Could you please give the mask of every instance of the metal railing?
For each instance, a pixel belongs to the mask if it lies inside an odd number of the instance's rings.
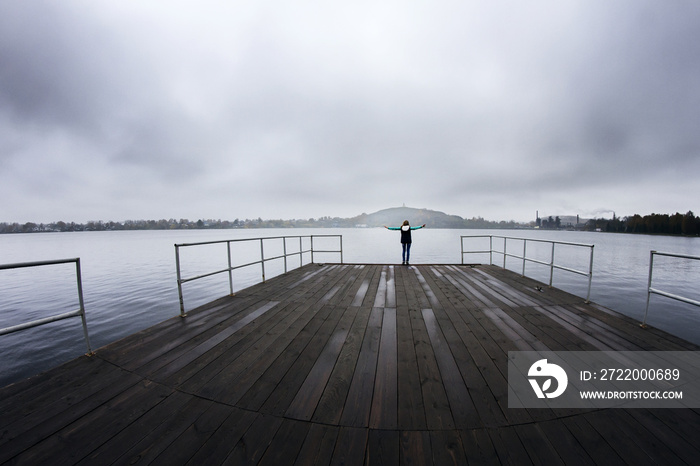
[[[262,282],[266,280],[265,263],[279,259],[284,261],[284,273],[288,273],[288,265],[287,258],[293,256],[299,256],[299,268],[303,265],[304,254],[310,254],[310,263],[314,263],[314,254],[323,253],[340,253],[340,263],[343,263],[342,242],[342,235],[308,235],[304,236],[284,236],[253,238],[235,239],[193,243],[175,244],[177,276],[178,291],[179,295],[181,317],[186,317],[182,285],[188,282],[223,273],[228,273],[230,295],[234,295],[233,274],[234,270],[261,264]],[[226,244],[227,249],[228,267],[223,269],[187,278],[182,277],[180,261],[180,248],[207,245]],[[234,265],[231,250],[231,243],[259,242],[260,259],[255,261],[242,264]],[[322,250],[314,247],[314,238],[338,238],[339,245],[337,250]],[[282,254],[271,257],[265,257],[265,242],[282,240]],[[288,239],[299,239],[298,251],[287,252]],[[304,249],[303,239],[308,239],[308,248]]]
[[[549,287],[553,287],[553,273],[555,269],[561,270],[588,277],[588,288],[586,298],[586,303],[590,302],[591,289],[593,270],[593,255],[594,245],[559,241],[491,235],[467,235],[460,237],[461,241],[461,261],[464,266],[464,258],[465,254],[489,254],[489,263],[493,266],[493,254],[499,254],[503,255],[503,268],[506,268],[506,259],[509,257],[522,260],[522,276],[526,276],[526,263],[529,262],[535,263],[549,267],[550,271],[549,278]],[[583,247],[590,249],[588,271],[583,271],[560,265],[554,263],[556,245]],[[527,242],[547,243],[551,244],[551,253],[549,262],[535,259],[527,256]],[[464,239],[483,238],[489,237],[489,250],[465,251],[464,246]],[[523,244],[522,255],[513,254],[508,252],[507,245],[508,240],[522,241]],[[503,250],[501,251],[494,249],[494,238],[503,239]]]
[[[695,256],[660,252],[652,250],[650,254],[649,270],[648,281],[646,307],[643,321],[641,327],[646,328],[647,326],[646,322],[649,309],[650,299],[651,294],[655,294],[679,301],[697,306],[700,306],[700,301],[699,301],[656,289],[652,287],[652,283],[654,260],[654,256],[661,256],[686,259],[695,260],[700,260],[700,256]]]
[[[47,324],[74,317],[81,317],[82,324],[88,355],[93,355],[89,339],[85,310],[82,286],[80,259],[75,257],[74,259],[68,259],[45,261],[20,263],[0,265],[0,270],[24,268],[44,266],[71,263],[75,263],[76,269],[76,275],[79,304],[79,309],[77,310],[40,319],[1,329],[0,330],[0,335],[8,334]]]

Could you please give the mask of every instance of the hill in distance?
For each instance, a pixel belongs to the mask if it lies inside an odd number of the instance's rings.
[[[396,227],[401,226],[404,220],[408,220],[411,226],[418,226],[424,224],[433,228],[486,228],[500,226],[505,226],[506,222],[491,222],[481,219],[472,219],[468,220],[456,215],[450,215],[443,212],[420,208],[404,207],[387,208],[371,214],[362,214],[352,218],[346,219],[348,226],[365,225],[368,227],[379,227],[383,226]],[[516,225],[508,225],[512,227]]]
[[[371,227],[376,227],[385,226],[396,227],[401,226],[404,220],[409,220],[411,226],[418,226],[423,224],[427,224],[434,227],[447,228],[458,228],[464,226],[464,218],[454,215],[449,215],[442,212],[425,209],[420,209],[408,207],[395,207],[381,210],[377,212],[369,214],[362,214],[351,219],[356,224]]]

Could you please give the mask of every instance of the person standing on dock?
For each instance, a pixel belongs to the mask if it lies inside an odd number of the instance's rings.
[[[425,223],[422,226],[412,227],[409,225],[409,221],[405,220],[401,227],[391,227],[383,226],[390,230],[401,230],[402,257],[402,265],[409,265],[410,251],[411,246],[412,242],[411,234],[411,230],[415,230],[426,227]]]

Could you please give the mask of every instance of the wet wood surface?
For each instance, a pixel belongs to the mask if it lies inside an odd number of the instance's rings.
[[[694,345],[655,329],[640,329],[637,322],[575,296],[494,266],[425,265],[420,266],[312,264],[200,307],[184,318],[176,317],[97,350],[94,357],[82,357],[57,368],[0,390],[0,463],[27,464],[354,464],[694,464],[700,456],[696,438],[700,428],[700,414],[692,409],[613,409],[591,410],[508,409],[507,351],[698,350]]]

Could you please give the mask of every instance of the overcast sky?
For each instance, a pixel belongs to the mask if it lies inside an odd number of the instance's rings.
[[[0,222],[33,222],[179,218],[198,219],[347,217],[403,205],[492,220],[534,221],[535,214],[601,216],[700,211],[700,2],[693,0],[512,0],[292,1],[75,1],[1,0],[0,17]]]

